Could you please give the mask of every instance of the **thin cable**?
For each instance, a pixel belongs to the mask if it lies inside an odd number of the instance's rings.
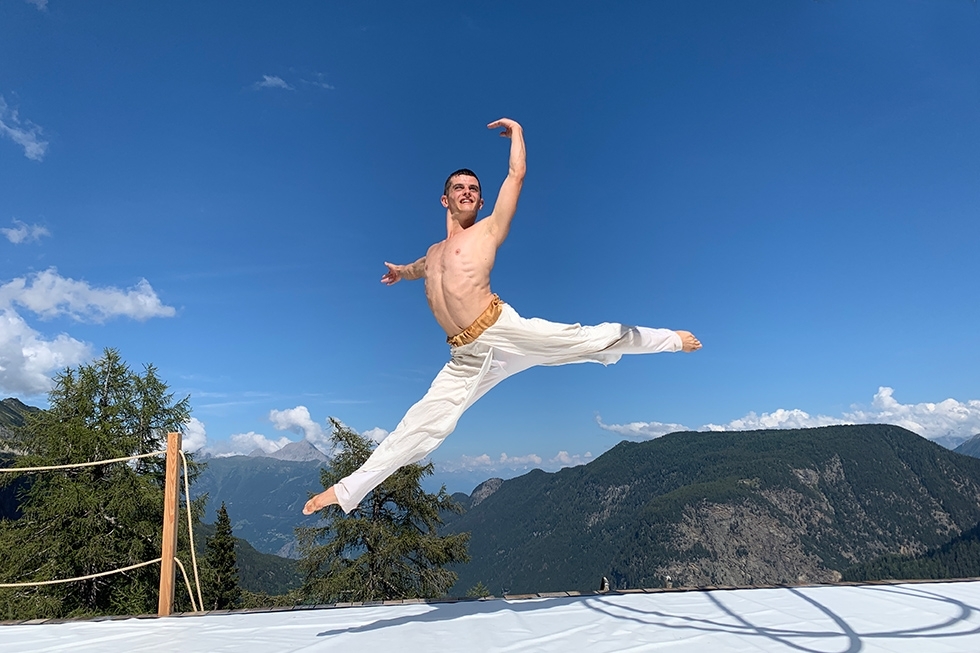
[[[195,549],[196,549],[193,534],[191,511],[191,502],[189,488],[189,471],[187,459],[182,449],[178,449],[183,463],[183,472],[185,490],[186,510],[192,565],[198,595],[198,599],[203,609],[203,601],[199,579],[198,568]]]
[[[0,468],[0,473],[22,473],[46,471],[94,466],[132,460],[159,455],[166,454],[165,450],[112,459],[72,464],[35,467],[14,467]]]
[[[44,581],[15,583],[6,583],[0,584],[0,588],[28,587],[61,584],[72,582],[97,578],[127,571],[163,561],[161,557],[152,560],[117,569],[74,578]]]

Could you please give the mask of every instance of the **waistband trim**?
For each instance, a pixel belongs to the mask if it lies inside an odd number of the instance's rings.
[[[503,303],[497,294],[493,294],[491,302],[481,315],[468,327],[455,336],[451,336],[447,338],[447,342],[450,346],[457,347],[472,343],[487,329],[497,321],[502,313]]]

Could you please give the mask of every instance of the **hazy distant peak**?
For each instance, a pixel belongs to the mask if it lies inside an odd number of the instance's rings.
[[[482,483],[475,488],[470,496],[471,499],[470,508],[474,507],[483,501],[499,489],[504,480],[500,478],[491,478]]]
[[[957,453],[968,455],[973,457],[980,458],[980,432],[963,442],[953,450]]]
[[[258,457],[266,457],[288,461],[315,461],[326,462],[330,459],[313,444],[306,440],[303,440],[295,442],[291,442],[275,452],[268,453],[260,449],[257,449],[250,453],[249,456]]]

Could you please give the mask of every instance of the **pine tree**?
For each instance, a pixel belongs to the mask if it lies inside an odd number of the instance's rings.
[[[205,563],[208,570],[208,581],[204,590],[205,609],[210,610],[232,609],[240,606],[242,597],[235,548],[235,542],[229,517],[223,501],[217,515],[214,536],[206,538],[206,547]]]
[[[164,457],[158,456],[133,461],[36,474],[20,498],[20,518],[0,521],[0,577],[3,583],[63,579],[107,571],[153,559],[160,555],[164,472]],[[114,349],[106,349],[98,360],[58,374],[49,396],[50,408],[29,416],[25,425],[15,436],[15,447],[22,453],[15,466],[44,466],[105,460],[162,450],[167,432],[181,429],[189,415],[188,398],[176,401],[152,365],[146,365],[142,374],[131,372]],[[0,590],[0,618],[62,617],[98,614],[136,614],[156,612],[160,566],[152,565],[127,572],[95,579],[29,589]],[[0,482],[12,482],[16,475],[4,475]]]
[[[432,473],[433,465],[416,463],[401,468],[367,496],[359,506],[346,515],[338,506],[330,506],[320,513],[326,524],[319,527],[297,529],[301,556],[300,567],[307,577],[299,593],[305,601],[318,603],[415,598],[432,598],[444,595],[457,579],[456,573],[443,568],[448,565],[467,561],[468,533],[440,536],[437,532],[443,511],[459,512],[460,508],[443,488],[436,494],[426,493],[420,486],[421,479]],[[373,448],[370,441],[332,418],[332,441],[338,450],[330,468],[321,471],[321,483],[327,488],[357,469],[369,456]]]

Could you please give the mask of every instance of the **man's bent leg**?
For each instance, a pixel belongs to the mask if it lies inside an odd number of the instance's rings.
[[[375,450],[361,468],[309,501],[303,511],[308,514],[336,502],[346,512],[350,512],[373,489],[399,468],[422,459],[440,445],[444,438],[453,431],[459,418],[472,402],[477,389],[492,363],[492,352],[487,348],[480,348],[478,355],[458,356],[439,372],[425,396],[410,408],[397,427]]]

